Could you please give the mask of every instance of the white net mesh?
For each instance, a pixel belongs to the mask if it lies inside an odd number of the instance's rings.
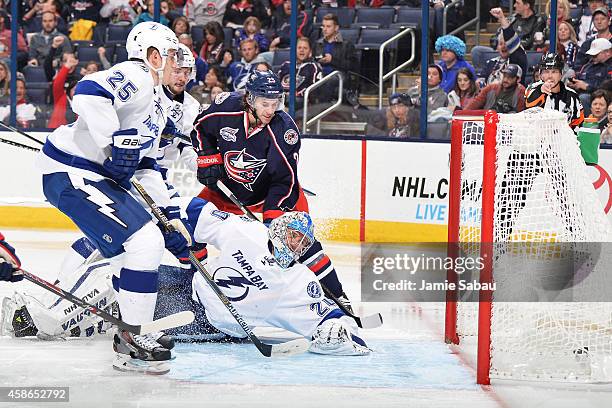
[[[611,274],[606,270],[611,257],[599,243],[610,241],[611,229],[594,189],[588,178],[576,138],[562,113],[536,108],[517,114],[499,115],[496,143],[495,194],[493,215],[495,251],[493,266],[493,279],[498,285],[494,294],[491,321],[491,377],[594,382],[599,381],[612,381],[612,303],[570,301],[574,299],[595,299],[612,288]],[[461,252],[473,256],[480,253],[484,122],[467,120],[463,124],[459,237]],[[458,303],[457,330],[460,337],[477,335],[478,302],[466,302],[469,294],[463,293]]]

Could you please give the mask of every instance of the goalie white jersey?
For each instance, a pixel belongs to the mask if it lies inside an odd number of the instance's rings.
[[[284,270],[276,263],[268,248],[267,226],[257,222],[219,210],[211,203],[197,198],[184,201],[189,204],[186,208],[190,222],[194,227],[194,236],[197,242],[203,242],[213,245],[222,252],[218,257],[209,259],[207,267],[219,287],[243,316],[247,316],[250,326],[267,326],[280,327],[307,337],[312,336],[319,324],[326,318],[343,316],[343,314],[331,300],[325,298],[318,280],[306,266],[296,263]],[[235,337],[246,337],[243,331],[200,274],[196,273],[193,280],[194,299],[203,304],[209,321],[220,330]]]

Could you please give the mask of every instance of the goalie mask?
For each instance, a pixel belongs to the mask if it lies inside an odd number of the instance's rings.
[[[275,259],[280,266],[285,269],[289,267],[295,261],[305,254],[315,241],[314,232],[314,226],[311,218],[306,212],[289,212],[273,220],[269,226],[268,235],[270,241],[272,245],[272,252]]]

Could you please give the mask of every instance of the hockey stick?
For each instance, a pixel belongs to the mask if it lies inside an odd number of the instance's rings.
[[[108,313],[51,283],[41,278],[22,269],[20,269],[25,279],[77,305],[109,322],[114,324],[121,329],[138,335],[161,331],[171,328],[185,325],[191,323],[194,319],[194,314],[190,311],[185,311],[170,315],[154,321],[140,325],[130,325]]]
[[[40,144],[40,145],[44,145],[44,142],[41,141],[18,129],[6,124],[2,121],[0,121],[0,126],[4,127],[6,129],[19,134],[27,138]]]
[[[2,138],[0,138],[0,142],[5,143],[10,145],[37,152],[41,150],[40,149],[16,142]]]
[[[198,270],[221,301],[260,352],[266,357],[279,356],[284,356],[302,353],[308,350],[310,342],[304,338],[292,340],[287,342],[272,345],[263,343],[253,332],[247,323],[235,308],[225,294],[219,288],[215,282],[213,277],[197,258],[191,250],[189,252],[189,259],[192,265]],[[150,208],[153,214],[162,224],[167,231],[175,231],[174,227],[163,212],[157,205],[139,182],[132,178],[131,182],[146,203]]]
[[[382,315],[379,313],[364,317],[360,317],[355,315],[336,297],[329,290],[321,281],[320,283],[327,297],[334,301],[339,308],[348,316],[355,320],[355,321],[359,327],[367,329],[374,328],[381,326],[383,322]],[[243,205],[226,185],[221,180],[217,180],[217,187],[237,206],[251,219],[255,221],[259,221],[257,217],[244,205]]]

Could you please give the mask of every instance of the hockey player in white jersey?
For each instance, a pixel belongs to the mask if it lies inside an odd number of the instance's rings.
[[[178,161],[187,168],[195,173],[197,169],[197,155],[191,144],[189,137],[193,128],[194,121],[200,110],[200,105],[195,98],[185,91],[187,83],[195,77],[195,59],[189,48],[179,43],[179,65],[172,71],[170,82],[163,87],[162,105],[167,113],[167,119],[166,126],[162,132],[157,160],[165,180],[168,181],[166,177],[168,168]]]
[[[314,243],[314,227],[308,214],[300,212],[287,213],[272,221],[269,229],[260,223],[218,210],[213,204],[199,198],[189,199],[182,198],[181,210],[189,215],[190,223],[195,226],[194,238],[200,242],[207,242],[220,250],[220,256],[208,259],[207,266],[217,284],[249,324],[254,327],[269,326],[286,329],[312,340],[310,351],[314,353],[341,355],[364,355],[370,352],[365,343],[359,336],[355,322],[338,309],[334,302],[325,298],[320,285],[307,267],[295,261]],[[193,274],[176,267],[161,266],[160,270],[168,270],[166,278],[161,283],[158,307],[164,308],[163,304],[171,304],[175,311],[190,309],[197,315],[205,316],[198,320],[199,327],[182,327],[175,330],[176,337],[188,340],[206,340],[234,338],[244,338],[245,334],[199,273]],[[95,316],[87,316],[71,310],[67,313],[57,302],[49,307],[26,295],[18,295],[11,300],[15,306],[11,309],[7,301],[2,310],[5,334],[13,329],[13,335],[30,335],[37,332],[40,338],[65,337],[73,327],[81,327],[84,335],[93,335],[104,329]],[[69,286],[75,285],[78,296],[89,296],[90,302],[99,302],[102,308],[113,301],[108,262],[102,261],[87,262],[65,279]],[[172,291],[162,286],[171,284],[173,275],[177,280],[192,277],[191,291]],[[12,329],[9,322],[14,310],[21,311],[23,334],[18,334],[14,322]]]
[[[191,241],[190,226],[171,209],[169,193],[155,162],[158,153],[160,134],[166,123],[166,116],[161,104],[161,84],[167,84],[177,63],[178,40],[171,30],[158,23],[148,22],[136,25],[129,34],[126,44],[129,60],[104,71],[85,76],[76,86],[72,107],[79,117],[75,123],[57,128],[48,138],[38,159],[38,166],[43,174],[43,191],[48,201],[70,217],[112,266],[122,320],[130,324],[141,324],[152,320],[157,295],[157,273],[164,247],[168,249],[176,256],[185,256]],[[157,373],[167,372],[168,368],[163,362],[171,358],[171,352],[155,341],[155,337],[151,335],[140,336],[120,331],[113,341],[116,354],[114,367],[123,370],[139,370]],[[131,177],[136,177],[165,209],[177,230],[172,233],[164,233],[153,223],[150,215],[129,191]]]

